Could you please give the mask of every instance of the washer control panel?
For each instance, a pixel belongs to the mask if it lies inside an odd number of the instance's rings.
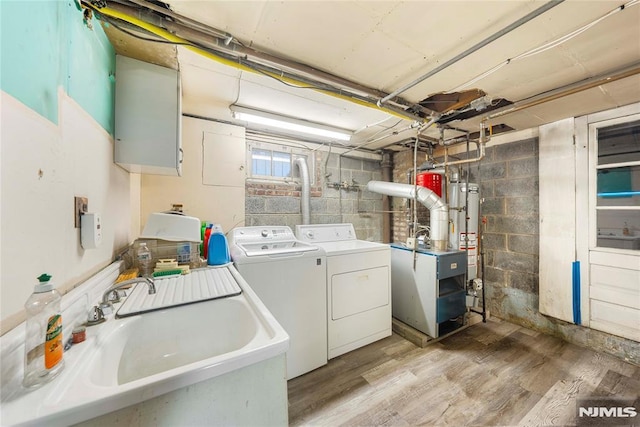
[[[232,242],[250,242],[254,243],[260,241],[287,241],[296,240],[296,237],[290,227],[286,226],[253,226],[251,227],[239,227],[232,230],[230,238],[231,237]]]
[[[352,223],[344,223],[340,224],[327,224],[305,225],[296,225],[296,235],[299,240],[309,242],[327,242],[342,241],[357,240],[355,230]]]

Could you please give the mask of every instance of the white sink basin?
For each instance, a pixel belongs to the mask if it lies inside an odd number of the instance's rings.
[[[236,352],[249,345],[259,332],[259,324],[254,321],[247,305],[237,299],[232,299],[201,303],[158,311],[138,316],[115,330],[105,339],[108,343],[102,351],[96,352],[88,370],[90,381],[97,385],[104,386],[120,385],[226,354]],[[261,341],[269,337],[261,336]]]
[[[163,394],[284,354],[288,347],[289,337],[231,265],[229,269],[242,289],[241,295],[170,308],[119,319],[111,318],[102,324],[86,328],[87,340],[71,348],[65,355],[65,369],[54,381],[2,405],[2,424],[51,425],[67,425],[79,422],[138,403]]]

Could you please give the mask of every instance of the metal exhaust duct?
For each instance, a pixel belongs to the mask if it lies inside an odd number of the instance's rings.
[[[442,251],[447,250],[448,236],[448,207],[441,198],[428,188],[414,185],[379,181],[370,181],[367,185],[367,190],[373,192],[389,196],[412,199],[420,203],[430,210],[430,235],[433,249]]]
[[[299,157],[295,159],[294,163],[299,169],[302,182],[301,197],[301,202],[302,224],[306,225],[310,224],[310,180],[308,168],[305,157]]]

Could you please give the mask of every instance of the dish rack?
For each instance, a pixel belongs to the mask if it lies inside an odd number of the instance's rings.
[[[199,243],[184,241],[182,242],[170,241],[159,239],[153,239],[141,238],[136,240],[127,253],[135,264],[136,257],[135,252],[141,242],[146,243],[151,253],[154,265],[160,260],[174,259],[180,265],[188,265],[191,269],[200,268],[206,264],[200,256],[199,247]]]

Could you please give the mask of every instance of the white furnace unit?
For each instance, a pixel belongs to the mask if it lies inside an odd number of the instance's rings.
[[[325,251],[315,245],[298,241],[288,226],[257,226],[255,227],[239,227],[232,230],[230,238],[230,253],[238,271],[290,336],[290,347],[287,353],[287,380],[296,377],[326,364],[327,360],[327,309]]]
[[[390,249],[388,245],[357,239],[353,225],[348,224],[296,225],[296,234],[299,240],[315,244],[326,251],[327,259],[326,290],[327,288],[328,358],[330,359],[391,335],[391,302]]]
[[[464,251],[435,251],[418,249],[414,251],[400,244],[392,244],[391,248],[393,299],[393,317],[434,338],[438,338],[463,326],[466,309],[465,294],[465,275],[467,267],[467,257]]]

